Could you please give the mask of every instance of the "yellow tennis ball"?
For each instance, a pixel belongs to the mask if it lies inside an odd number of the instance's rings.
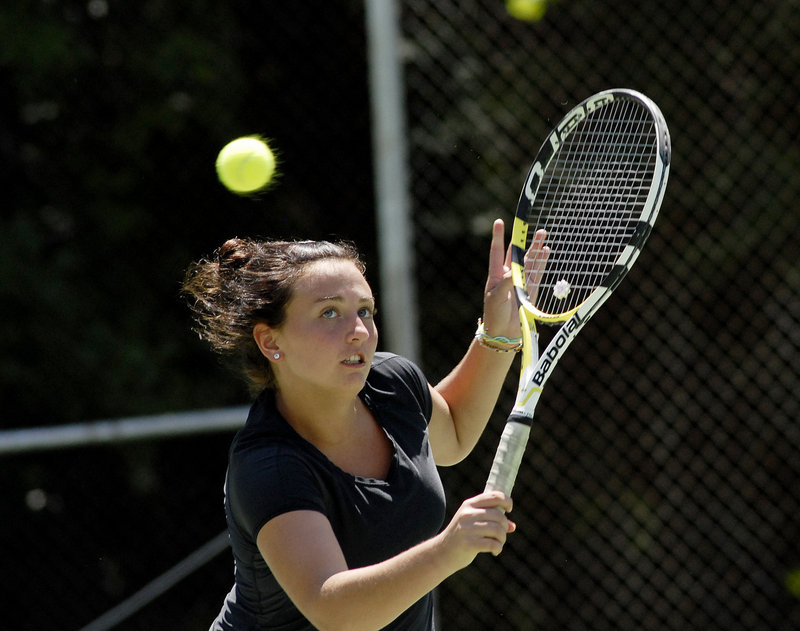
[[[506,9],[510,16],[523,21],[537,21],[543,17],[547,7],[547,0],[506,0]]]
[[[800,568],[796,567],[788,571],[785,577],[785,586],[789,593],[796,597],[800,597]]]
[[[276,159],[271,149],[261,138],[254,136],[238,138],[225,145],[219,153],[216,162],[216,170],[220,181],[231,191],[238,194],[245,194],[257,192],[269,184],[275,172],[276,166]]]

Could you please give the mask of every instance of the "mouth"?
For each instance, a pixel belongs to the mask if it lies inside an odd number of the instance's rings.
[[[351,366],[358,367],[364,366],[366,362],[363,354],[352,354],[341,362],[343,364],[347,366]]]

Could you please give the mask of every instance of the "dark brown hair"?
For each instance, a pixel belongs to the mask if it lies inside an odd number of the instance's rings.
[[[284,322],[286,305],[291,297],[294,284],[301,275],[306,264],[321,260],[335,259],[352,261],[364,275],[365,266],[357,249],[351,243],[320,241],[264,241],[234,238],[227,241],[209,257],[192,264],[187,271],[182,288],[195,320],[194,330],[218,353],[232,362],[248,381],[252,392],[257,392],[266,387],[275,387],[274,378],[269,361],[263,356],[254,340],[253,331],[256,324],[262,322],[271,327],[278,327]]]

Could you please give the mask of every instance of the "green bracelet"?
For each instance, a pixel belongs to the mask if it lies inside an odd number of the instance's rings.
[[[483,346],[496,352],[518,352],[522,346],[522,338],[509,338],[502,336],[492,336],[488,334],[480,317],[478,320],[478,326],[474,336],[479,342]]]

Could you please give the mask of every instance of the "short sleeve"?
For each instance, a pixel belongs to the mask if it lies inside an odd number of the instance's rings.
[[[232,516],[239,527],[255,541],[259,531],[269,520],[281,514],[298,510],[312,510],[326,514],[322,489],[317,477],[303,455],[289,445],[278,443],[232,453],[226,484],[226,491]]]

